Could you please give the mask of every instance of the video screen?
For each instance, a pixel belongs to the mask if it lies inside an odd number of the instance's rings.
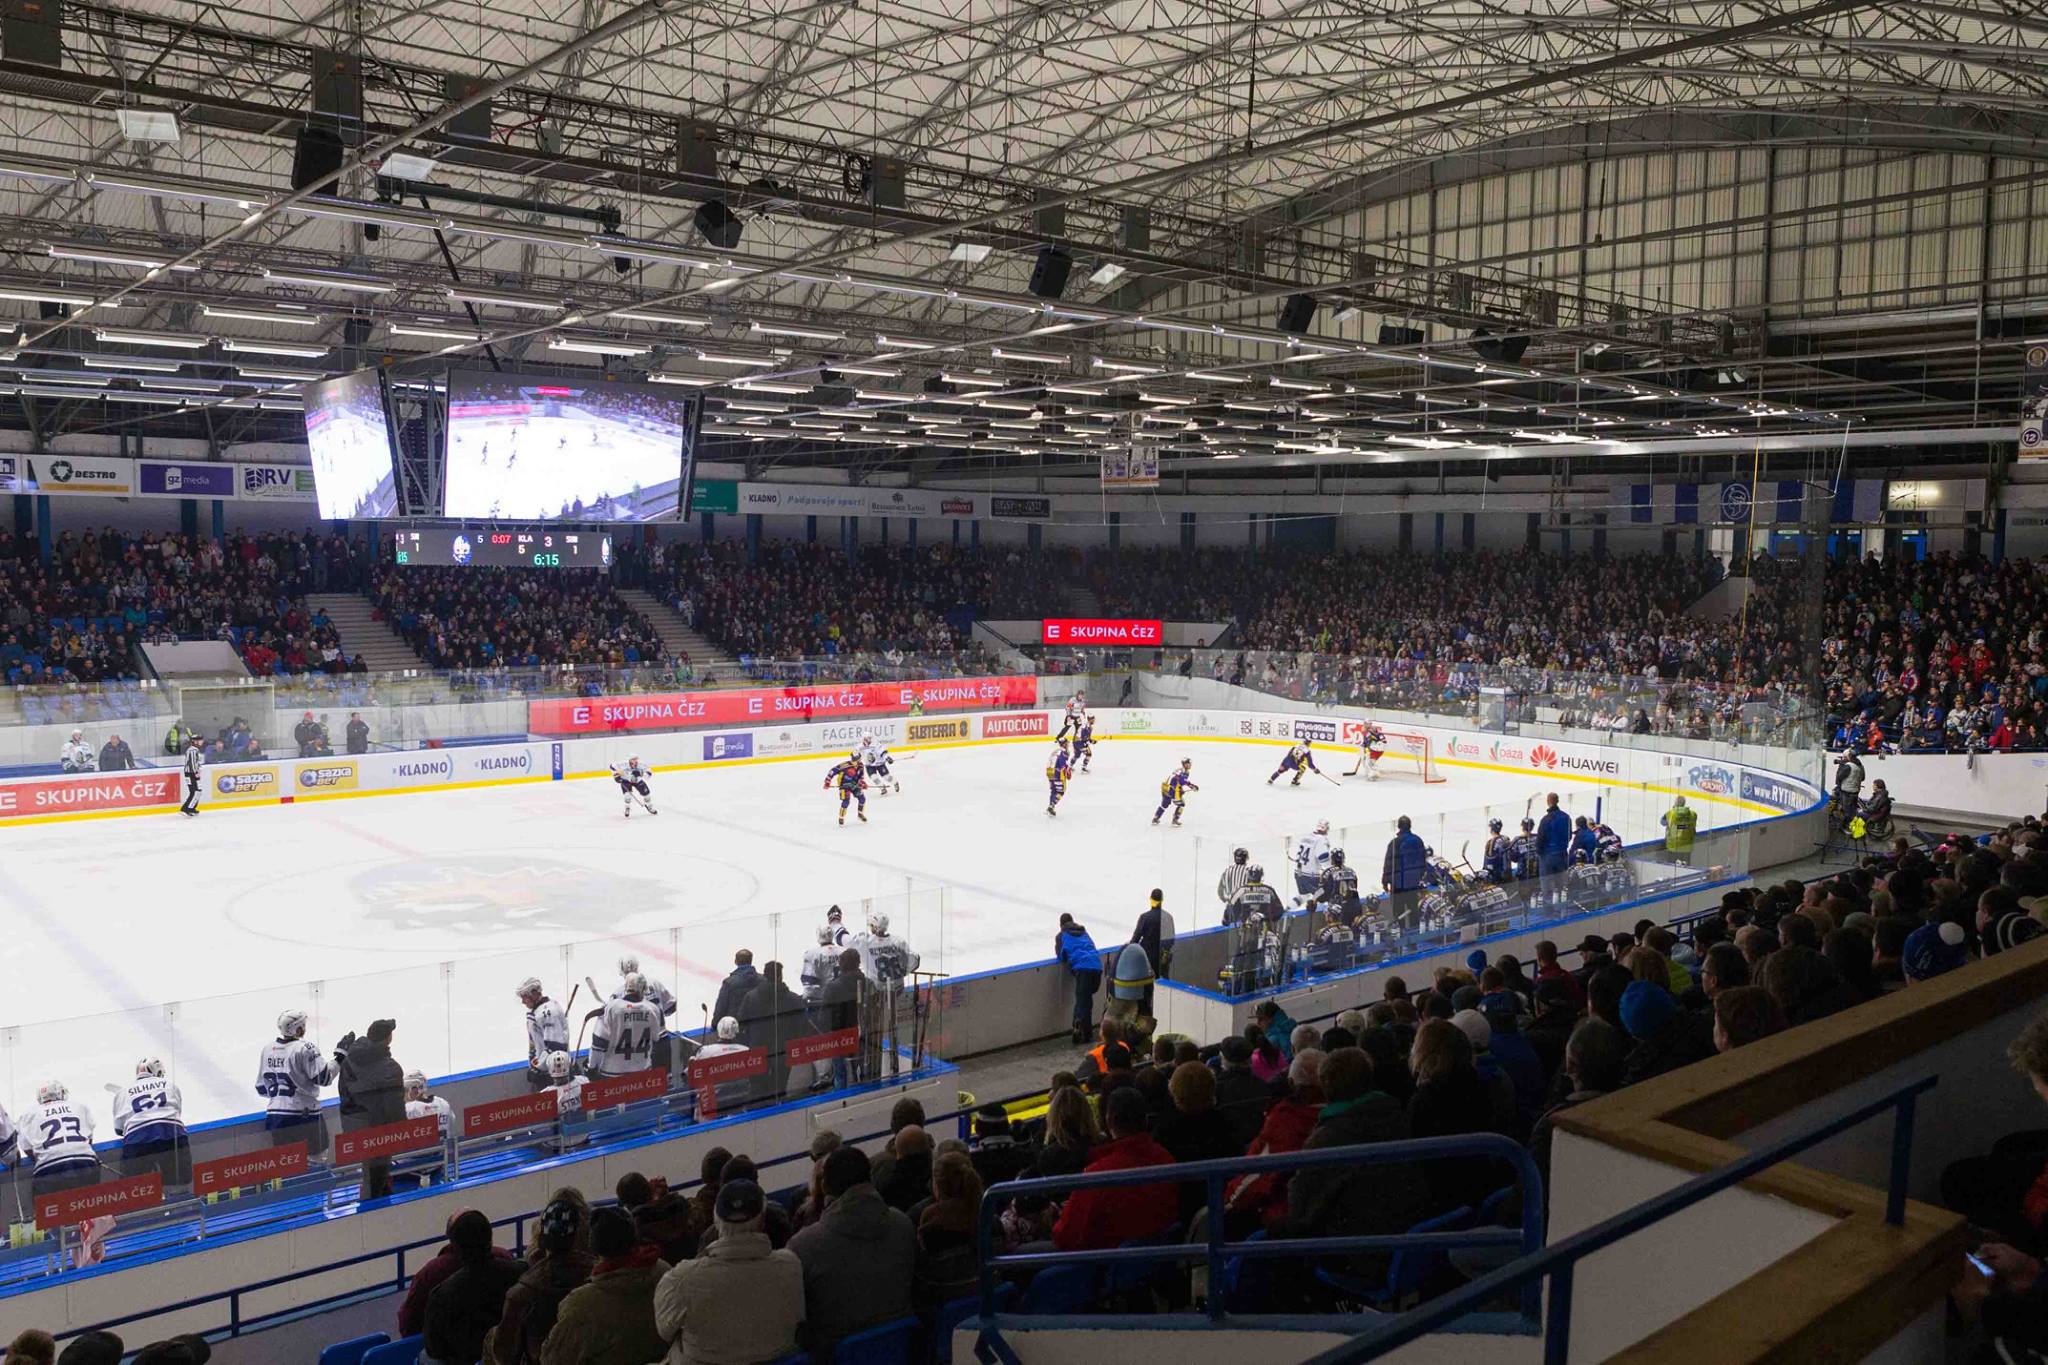
[[[303,386],[304,417],[319,513],[323,519],[380,519],[396,515],[399,509],[393,445],[378,372],[367,370]]]
[[[698,399],[647,385],[598,381],[564,381],[532,375],[463,372],[450,375],[443,513],[450,518],[638,522],[676,519],[685,513],[697,427]]]

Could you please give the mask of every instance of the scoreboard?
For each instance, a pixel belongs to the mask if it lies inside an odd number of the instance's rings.
[[[507,567],[537,569],[610,569],[614,544],[608,533],[543,527],[530,529],[427,527],[392,532],[394,563],[401,566]]]

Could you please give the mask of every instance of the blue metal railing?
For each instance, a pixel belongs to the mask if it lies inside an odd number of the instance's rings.
[[[1543,1235],[1543,1179],[1527,1149],[1497,1134],[1476,1134],[1353,1145],[1287,1153],[1005,1182],[985,1191],[976,1226],[982,1341],[997,1358],[1015,1365],[1014,1354],[1001,1342],[995,1300],[999,1271],[1107,1263],[1206,1261],[1208,1271],[1207,1321],[1219,1325],[1228,1322],[1230,1286],[1224,1268],[1234,1258],[1294,1258],[1376,1252],[1518,1247],[1525,1256],[1539,1251]],[[1226,1241],[1225,1185],[1238,1178],[1326,1165],[1367,1166],[1474,1157],[1497,1159],[1513,1168],[1522,1199],[1520,1228],[1490,1227],[1429,1233],[1365,1234],[1278,1240]],[[1207,1224],[1204,1241],[1061,1252],[995,1254],[993,1233],[1002,1208],[1019,1196],[1198,1181],[1205,1185]],[[1533,1336],[1541,1320],[1533,1282],[1521,1297],[1523,1326]],[[1157,1314],[1134,1318],[1090,1317],[1090,1326],[1133,1326],[1158,1323]],[[1357,1319],[1349,1316],[1318,1323],[1346,1331]]]

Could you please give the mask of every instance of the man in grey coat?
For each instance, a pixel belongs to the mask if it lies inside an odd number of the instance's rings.
[[[916,1255],[916,1235],[908,1216],[884,1203],[872,1183],[869,1158],[860,1149],[841,1146],[826,1158],[823,1176],[827,1205],[820,1221],[798,1232],[788,1245],[802,1263],[806,1314],[805,1343],[816,1359],[829,1360],[841,1339],[858,1331],[910,1315]]]
[[[759,1185],[750,1180],[733,1180],[720,1185],[713,1212],[718,1235],[698,1258],[677,1264],[664,1275],[655,1292],[656,1328],[670,1344],[663,1365],[720,1365],[723,1361],[778,1361],[799,1351],[798,1334],[805,1317],[804,1268],[791,1250],[774,1250],[765,1228],[766,1199]]]
[[[404,1069],[393,1057],[390,1044],[396,1028],[394,1019],[373,1020],[363,1038],[348,1033],[338,1043],[334,1056],[338,1071],[339,1113],[343,1132],[376,1127],[406,1119]],[[363,1163],[360,1197],[366,1200],[391,1193],[391,1159],[374,1158]]]

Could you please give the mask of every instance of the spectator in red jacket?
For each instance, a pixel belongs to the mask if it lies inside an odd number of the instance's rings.
[[[1053,1229],[1053,1242],[1059,1250],[1111,1249],[1130,1239],[1157,1235],[1173,1224],[1178,1216],[1178,1195],[1175,1183],[1075,1190],[1068,1198]],[[1175,1164],[1172,1155],[1146,1132],[1146,1103],[1136,1087],[1124,1086],[1109,1093],[1105,1105],[1111,1140],[1094,1148],[1084,1174]]]
[[[1325,1104],[1320,1084],[1320,1069],[1326,1054],[1319,1048],[1307,1048],[1298,1053],[1288,1069],[1288,1092],[1272,1104],[1259,1131],[1244,1153],[1254,1157],[1302,1150]],[[1226,1216],[1230,1236],[1237,1240],[1262,1225],[1276,1226],[1286,1217],[1288,1171],[1241,1176],[1226,1191]]]

